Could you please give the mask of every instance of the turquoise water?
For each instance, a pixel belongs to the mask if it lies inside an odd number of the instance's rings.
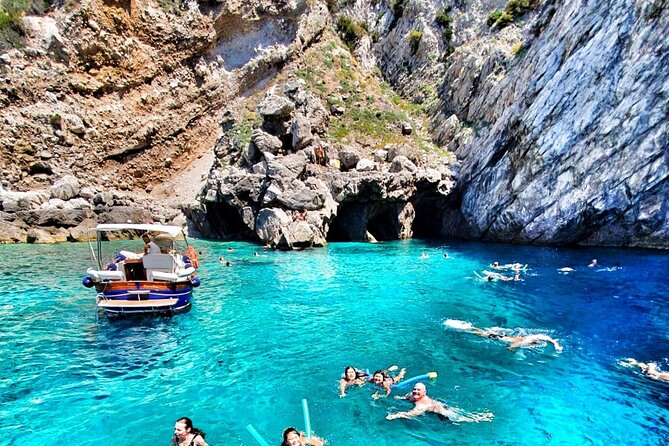
[[[270,252],[254,257],[257,245],[195,241],[197,249],[203,252],[200,274],[204,284],[196,290],[192,312],[174,317],[111,321],[95,318],[93,292],[79,284],[88,265],[87,244],[0,246],[0,443],[11,445],[95,445],[168,444],[175,418],[187,415],[206,432],[210,445],[256,445],[244,426],[250,423],[273,445],[279,445],[282,430],[291,424],[303,429],[301,398],[308,399],[313,430],[334,445],[588,445],[621,444],[668,445],[669,385],[646,378],[617,364],[622,357],[659,361],[664,369],[669,368],[669,255],[650,251],[572,250],[458,242],[443,243],[414,241],[377,244],[332,244],[324,249],[290,253]],[[468,412],[493,411],[493,422],[455,424],[427,415],[415,420],[385,421],[386,413],[410,408],[404,402],[391,399],[372,400],[370,388],[350,389],[346,398],[338,399],[337,380],[349,363],[361,368],[406,367],[408,377],[436,370],[440,377],[428,386],[429,395]],[[559,355],[551,348],[511,352],[501,343],[443,327],[446,318],[470,321],[478,327],[500,326],[550,334],[566,347]],[[474,273],[493,261],[529,263],[524,282],[485,283],[474,279]],[[612,271],[585,268],[593,256],[605,267],[621,262],[623,269]],[[569,264],[578,270],[563,276],[556,269]],[[233,262],[230,268],[218,263],[219,255]]]

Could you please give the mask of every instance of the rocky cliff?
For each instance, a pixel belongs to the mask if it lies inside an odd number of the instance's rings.
[[[430,1],[426,0],[358,1],[303,2],[187,2],[177,11],[167,12],[151,1],[84,1],[80,7],[22,20],[29,37],[27,47],[2,54],[0,98],[2,102],[2,220],[10,240],[26,240],[28,227],[40,226],[72,240],[74,228],[90,220],[139,219],[178,220],[181,208],[205,235],[220,237],[246,237],[281,246],[320,245],[327,240],[445,236],[530,243],[668,247],[667,118],[669,114],[668,7],[665,1]],[[384,88],[382,77],[420,110],[401,115],[403,104]],[[342,65],[345,49],[325,32],[336,27],[356,58]],[[326,70],[314,71],[310,50],[340,77],[328,82]],[[427,144],[426,130],[458,159]],[[431,120],[424,127],[420,109],[427,112]],[[385,132],[369,125],[378,120]],[[363,76],[353,80],[350,67]],[[74,219],[54,218],[60,212]]]

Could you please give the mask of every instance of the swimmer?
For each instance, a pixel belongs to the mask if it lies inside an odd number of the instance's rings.
[[[598,265],[597,259],[592,259],[592,260],[589,265],[588,263],[588,268],[592,268]]]
[[[218,260],[219,260],[219,263],[225,263],[225,261],[224,257],[220,256]]]
[[[289,427],[283,431],[283,440],[280,446],[303,446],[308,445],[319,446],[323,446],[324,442],[320,437],[312,435],[308,440],[304,432],[300,432],[293,427]]]
[[[638,367],[644,375],[652,379],[665,381],[669,382],[669,372],[665,372],[660,370],[658,364],[653,362],[646,363],[640,362],[632,358],[627,358],[620,361],[620,365],[627,367]]]
[[[491,282],[492,281],[521,281],[520,272],[516,271],[512,277],[509,277],[499,273],[487,271],[484,270],[485,276],[483,276],[483,280]]]
[[[259,256],[259,253],[256,251],[256,253],[255,251],[253,255],[256,257]]]
[[[448,253],[444,253],[443,257],[448,259],[449,258],[449,254]]]
[[[427,396],[427,389],[424,383],[419,382],[415,384],[412,391],[403,396],[396,396],[395,399],[407,400],[414,404],[414,408],[408,411],[391,413],[386,416],[386,419],[391,420],[401,418],[405,418],[409,419],[427,413],[435,413],[442,420],[448,420],[458,422],[468,422],[491,421],[494,415],[490,412],[479,414],[472,414],[468,417],[463,416],[450,409],[444,404]]]
[[[356,385],[360,387],[364,385],[367,382],[365,378],[368,376],[366,373],[359,370],[351,366],[345,367],[344,375],[339,382],[340,398],[347,396],[345,391],[346,387]]]
[[[449,319],[444,322],[444,325],[483,337],[502,341],[510,344],[508,348],[513,351],[518,348],[532,348],[541,346],[547,343],[552,344],[556,352],[560,352],[564,349],[556,340],[545,334],[533,334],[522,336],[510,336],[503,333],[497,327],[485,329],[481,329],[473,326],[469,323],[465,323]]]
[[[403,367],[396,376],[390,376],[388,372],[397,370],[397,366],[393,366],[386,370],[379,370],[375,371],[371,379],[367,381],[380,388],[372,396],[372,398],[377,399],[380,397],[387,397],[392,392],[392,385],[400,382],[404,377],[407,370]],[[385,395],[381,395],[378,391],[381,389],[385,390]]]
[[[496,269],[499,269],[500,267],[500,266],[499,262],[495,261],[496,262],[493,262],[491,266]]]
[[[204,439],[205,437],[205,433],[194,427],[190,418],[186,417],[181,417],[175,423],[174,430],[174,434],[170,443],[170,446],[208,446]]]

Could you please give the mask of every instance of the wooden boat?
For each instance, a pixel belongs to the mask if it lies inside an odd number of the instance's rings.
[[[186,236],[181,227],[153,224],[101,224],[89,230],[89,245],[93,267],[88,269],[81,283],[88,288],[93,288],[97,291],[96,304],[99,311],[110,317],[134,315],[171,314],[186,312],[191,309],[192,289],[200,285],[200,280],[195,273],[198,266],[197,254],[187,241]],[[160,253],[143,254],[144,243],[140,237],[147,233],[160,250]],[[122,245],[135,249],[119,249]]]

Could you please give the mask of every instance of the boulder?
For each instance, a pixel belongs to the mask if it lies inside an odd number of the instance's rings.
[[[264,154],[267,153],[273,154],[275,155],[281,152],[283,145],[282,141],[277,137],[266,132],[261,129],[254,129],[253,131],[251,140],[257,149]]]
[[[291,125],[292,141],[292,148],[297,151],[302,149],[313,141],[313,136],[309,119],[301,113],[297,113],[294,118]]]
[[[278,246],[283,234],[283,228],[288,226],[292,220],[286,213],[284,210],[276,208],[264,208],[258,214],[255,224],[255,232],[259,239],[264,243],[270,246]]]
[[[418,169],[414,163],[405,156],[400,155],[395,157],[392,162],[390,167],[389,172],[393,173],[398,172],[406,171],[414,173],[418,171]]]
[[[344,148],[339,151],[338,158],[340,161],[342,166],[347,170],[354,169],[361,158],[360,154],[356,150],[349,148]]]
[[[0,244],[17,243],[27,243],[27,232],[24,227],[17,223],[0,220]]]
[[[62,178],[56,181],[51,187],[51,197],[54,198],[64,200],[68,200],[77,196],[78,196],[81,188],[79,182],[77,178],[71,175],[67,175]]]
[[[376,165],[374,161],[364,158],[363,158],[356,164],[355,169],[357,171],[363,172],[367,172],[372,171],[376,169]]]
[[[286,97],[270,93],[268,93],[258,105],[258,113],[265,118],[275,119],[278,118],[288,118],[295,108],[293,102]]]

